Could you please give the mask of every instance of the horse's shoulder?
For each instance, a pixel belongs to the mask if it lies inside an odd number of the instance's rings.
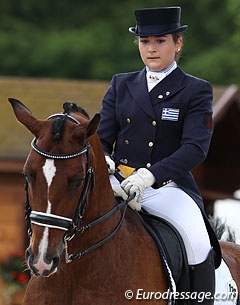
[[[127,227],[129,232],[135,236],[136,237],[137,236],[141,237],[141,240],[148,243],[148,246],[150,242],[151,243],[155,244],[151,236],[147,231],[143,223],[143,221],[138,212],[134,211],[130,208],[128,208],[126,212],[125,220],[125,224]]]
[[[223,258],[228,266],[232,275],[238,286],[238,289],[240,289],[240,272],[239,274],[240,266],[240,245],[230,242],[224,241],[220,241],[220,245],[222,250],[222,254]]]
[[[232,269],[231,266],[237,266],[237,270],[238,269],[240,268],[240,245],[230,242],[224,241],[220,241],[220,244],[222,252],[223,259],[225,260],[228,266]]]
[[[232,251],[238,254],[239,256],[240,254],[240,245],[232,242],[220,240],[219,242],[221,247],[222,251],[230,251],[228,252]]]

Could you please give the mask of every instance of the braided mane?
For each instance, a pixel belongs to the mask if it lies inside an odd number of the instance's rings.
[[[52,128],[52,134],[53,140],[55,143],[59,143],[61,141],[65,130],[66,116],[60,116],[62,117],[58,117],[54,122]],[[79,112],[85,116],[89,119],[89,115],[88,114],[83,108],[79,106],[74,103],[70,102],[65,102],[63,105],[63,114],[68,114],[75,112]]]

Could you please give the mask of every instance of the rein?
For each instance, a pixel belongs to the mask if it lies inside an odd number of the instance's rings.
[[[126,201],[123,201],[117,205],[108,212],[102,216],[93,221],[86,225],[79,228],[76,232],[76,234],[85,232],[88,228],[89,229],[107,219],[116,212],[122,209],[123,209],[121,216],[121,218],[118,224],[112,232],[107,236],[103,239],[101,240],[97,243],[80,252],[76,254],[71,254],[69,255],[67,250],[68,248],[67,243],[68,239],[64,237],[66,254],[65,256],[66,262],[69,263],[73,261],[75,259],[81,258],[88,253],[98,248],[106,243],[111,239],[114,237],[121,227],[123,222],[125,218],[125,215],[128,204],[133,198],[135,195],[134,196],[130,196]]]
[[[33,150],[45,158],[54,159],[68,159],[80,156],[86,153],[87,155],[87,170],[84,188],[81,194],[78,206],[72,219],[49,213],[34,211],[30,207],[28,191],[28,184],[27,179],[25,185],[26,196],[25,209],[25,218],[29,237],[32,237],[32,229],[31,224],[58,229],[66,231],[64,238],[65,248],[65,254],[66,262],[69,263],[76,259],[83,257],[84,255],[108,242],[112,238],[113,238],[120,228],[124,220],[126,209],[128,204],[133,198],[129,197],[126,201],[121,202],[105,214],[91,222],[83,226],[81,226],[82,219],[87,205],[89,191],[94,189],[94,171],[91,165],[90,146],[87,141],[85,146],[80,150],[70,154],[54,154],[43,150],[37,146],[35,137],[31,144]],[[121,209],[121,218],[118,224],[110,234],[103,239],[86,249],[76,254],[68,254],[68,247],[67,243],[77,234],[82,233],[107,219]],[[77,124],[81,124],[76,119],[67,114],[56,114],[47,118],[47,120],[64,116],[67,119]]]

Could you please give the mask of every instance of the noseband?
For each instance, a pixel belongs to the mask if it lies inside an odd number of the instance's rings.
[[[129,198],[125,201],[112,208],[109,212],[93,221],[85,226],[81,226],[82,219],[87,205],[89,191],[94,189],[94,172],[91,164],[90,147],[88,141],[82,149],[70,154],[56,154],[45,151],[38,147],[36,143],[37,139],[35,137],[31,143],[33,150],[43,157],[50,159],[68,159],[80,156],[86,153],[87,157],[87,167],[85,183],[78,205],[73,218],[69,218],[49,213],[34,211],[30,207],[28,191],[28,183],[26,179],[25,188],[26,192],[25,213],[25,218],[29,237],[32,237],[32,229],[31,224],[58,229],[66,231],[64,238],[66,254],[66,262],[71,262],[73,259],[80,258],[87,253],[97,248],[112,238],[120,228],[123,222],[125,215],[127,204],[134,198]],[[122,209],[123,207],[122,216],[119,223],[112,233],[111,233],[104,239],[92,246],[79,253],[67,255],[67,242],[73,238],[76,234],[81,233],[107,219],[117,211]],[[64,116],[66,119],[80,125],[79,121],[69,115],[64,113],[65,114],[56,114],[47,118],[47,120]]]

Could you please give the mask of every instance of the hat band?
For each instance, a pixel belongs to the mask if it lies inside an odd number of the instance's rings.
[[[135,33],[141,35],[155,34],[155,35],[159,34],[160,35],[167,32],[169,33],[172,31],[176,31],[181,28],[179,23],[173,23],[171,24],[164,24],[163,26],[159,25],[148,25],[150,26],[144,25],[137,25],[135,29]]]

